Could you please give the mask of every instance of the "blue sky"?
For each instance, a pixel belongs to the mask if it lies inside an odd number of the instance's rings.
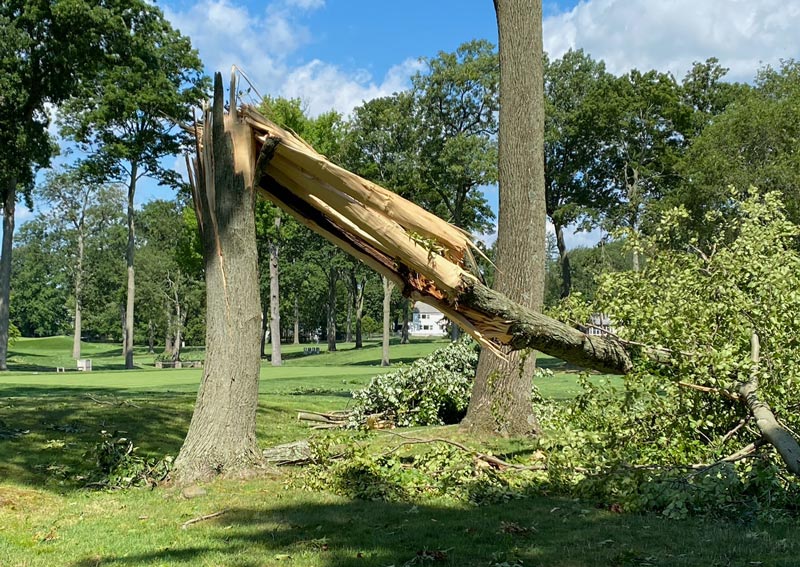
[[[233,63],[243,68],[262,94],[301,97],[312,115],[334,108],[346,114],[363,101],[407,88],[410,76],[420,68],[418,58],[435,56],[439,51],[450,51],[472,38],[486,38],[496,43],[496,24],[492,0],[407,0],[403,2],[375,0],[157,0],[168,19],[194,42],[209,73],[219,70],[228,73]],[[748,81],[763,63],[776,63],[782,58],[800,58],[800,46],[795,37],[800,25],[800,1],[787,0],[544,0],[544,48],[554,57],[572,47],[585,49],[596,58],[603,58],[611,71],[621,73],[633,68],[667,70],[680,79],[694,62],[716,55],[730,70],[731,79]],[[137,203],[170,194],[146,182],[138,193]],[[570,245],[591,243],[596,237],[579,234],[568,239]],[[31,214],[19,207],[20,221]],[[488,198],[496,201],[496,191],[489,191]],[[176,169],[182,169],[182,159],[176,161]]]

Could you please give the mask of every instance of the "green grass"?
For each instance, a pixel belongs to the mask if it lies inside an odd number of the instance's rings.
[[[119,349],[104,345],[85,345],[100,372],[59,374],[40,371],[57,360],[69,360],[70,342],[67,338],[19,340],[13,356],[40,361],[25,369],[0,375],[0,566],[246,566],[289,565],[305,567],[416,565],[487,566],[708,566],[796,566],[800,535],[796,524],[757,525],[746,519],[737,524],[710,520],[668,521],[653,515],[616,514],[587,503],[546,496],[479,507],[432,500],[415,503],[366,502],[295,488],[290,470],[280,477],[245,481],[218,481],[206,486],[208,495],[186,501],[175,489],[133,490],[110,493],[85,491],[76,477],[92,469],[86,454],[100,438],[100,430],[115,431],[134,440],[144,455],[176,454],[187,430],[202,370],[144,369],[126,372],[114,370],[121,361]],[[297,411],[343,409],[348,405],[350,391],[367,383],[380,369],[380,347],[374,343],[359,352],[346,347],[337,353],[302,356],[302,347],[287,346],[287,363],[279,369],[262,364],[257,435],[264,446],[308,437],[309,429],[295,419]],[[547,396],[564,399],[576,393],[576,375],[553,358],[541,361],[557,375],[541,381],[540,390]],[[441,345],[428,342],[392,346],[391,358],[409,361]],[[181,529],[186,520],[226,509],[220,517]],[[430,434],[458,436],[451,427]]]

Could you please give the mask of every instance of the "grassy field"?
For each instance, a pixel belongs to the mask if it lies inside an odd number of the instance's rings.
[[[800,530],[794,524],[764,525],[706,520],[668,521],[656,516],[619,514],[595,508],[592,504],[547,496],[478,507],[434,500],[409,503],[366,502],[294,488],[291,469],[279,477],[246,481],[217,481],[205,487],[207,495],[187,500],[175,489],[92,492],[82,488],[92,468],[90,452],[104,430],[133,439],[142,454],[157,456],[177,453],[189,421],[202,370],[154,370],[151,356],[137,352],[141,370],[122,372],[120,348],[86,344],[85,355],[92,358],[96,372],[56,374],[51,370],[69,360],[70,341],[66,338],[20,340],[13,348],[12,371],[0,375],[0,566],[227,566],[250,567],[273,565],[322,566],[452,565],[505,567],[522,566],[797,566]],[[380,371],[380,346],[372,343],[359,352],[344,344],[340,352],[302,357],[302,347],[288,346],[286,364],[279,368],[262,365],[257,433],[263,446],[308,437],[308,427],[296,421],[296,411],[346,409],[352,392]],[[557,374],[539,384],[544,396],[566,398],[576,393],[575,376],[553,359],[544,360]],[[408,362],[430,352],[442,343],[418,342],[392,346],[391,359]],[[220,516],[181,529],[186,520],[224,511]],[[453,428],[427,433],[454,436]]]

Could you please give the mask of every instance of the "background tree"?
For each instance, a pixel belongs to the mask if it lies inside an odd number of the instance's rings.
[[[595,111],[591,103],[598,100],[597,93],[610,78],[602,61],[596,61],[581,50],[569,50],[559,59],[553,61],[545,60],[545,182],[547,214],[553,224],[561,271],[561,297],[568,296],[572,285],[571,278],[570,260],[564,237],[565,227],[580,222],[584,228],[597,223],[600,211],[607,207],[608,196],[603,176],[594,171],[598,164],[597,156],[601,151],[603,140],[593,118]]]
[[[800,137],[800,123],[797,119],[800,108],[800,64],[793,60],[783,61],[779,68],[765,67],[758,72],[754,89],[740,88],[737,95],[702,131],[692,144],[681,164],[682,184],[670,203],[683,205],[690,213],[688,220],[700,239],[707,242],[712,238],[724,217],[736,214],[736,208],[727,189],[730,184],[745,192],[752,186],[781,192],[790,219],[796,222],[800,219],[800,158],[797,151],[797,141]]]
[[[500,62],[500,119],[498,167],[500,198],[497,250],[497,272],[493,287],[532,310],[541,310],[544,290],[545,250],[544,117],[542,27],[542,0],[495,0],[498,26]],[[511,435],[527,434],[539,428],[532,409],[531,383],[536,357],[530,353],[508,352],[505,361],[485,349],[481,352],[472,395],[463,425],[478,431]]]
[[[177,187],[180,182],[177,172],[163,166],[161,159],[179,153],[183,137],[176,129],[173,121],[189,120],[191,107],[201,99],[206,84],[202,74],[202,63],[187,38],[172,28],[159,9],[145,2],[137,0],[123,15],[126,41],[125,48],[114,65],[103,69],[96,82],[87,85],[64,106],[63,134],[75,140],[89,155],[85,165],[100,179],[124,183],[127,187],[128,242],[126,252],[127,282],[123,348],[126,368],[133,368],[135,281],[135,216],[134,199],[138,180],[147,175],[162,184]]]
[[[72,293],[74,302],[73,337],[73,358],[80,358],[81,350],[84,286],[86,278],[86,250],[87,240],[105,230],[122,205],[122,194],[118,187],[96,183],[74,170],[57,173],[52,172],[47,176],[45,182],[36,189],[37,199],[51,208],[43,215],[49,222],[51,229],[58,233],[65,246],[63,253],[69,260],[68,271],[71,275]]]
[[[2,248],[0,252],[0,370],[5,370],[8,344],[10,283],[15,212],[18,191],[30,205],[30,194],[37,169],[49,166],[54,147],[47,130],[50,119],[46,105],[58,105],[75,93],[82,81],[91,81],[98,70],[111,64],[118,47],[113,40],[122,36],[118,33],[119,15],[129,7],[93,0],[8,0],[0,3],[0,93],[0,164],[0,196],[2,200],[3,230]]]
[[[644,73],[634,70],[595,91],[591,104],[595,111],[594,116],[603,137],[603,150],[599,156],[604,172],[598,167],[599,183],[612,190],[612,198],[605,212],[606,228],[612,230],[624,228],[634,234],[640,232],[646,207],[652,200],[668,193],[678,182],[677,163],[689,140],[692,111],[682,103],[680,87],[671,75],[650,71]],[[639,252],[634,247],[632,255],[632,267],[636,272],[640,267]]]

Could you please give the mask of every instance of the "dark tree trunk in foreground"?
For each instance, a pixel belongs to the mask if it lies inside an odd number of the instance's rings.
[[[17,180],[11,177],[5,190],[5,196],[3,204],[3,227],[2,250],[0,254],[0,371],[7,370],[9,331],[10,325],[9,310],[11,266],[13,239],[15,223],[16,188]]]
[[[409,344],[409,336],[410,302],[407,298],[403,298],[402,309],[403,320],[401,332],[401,337],[400,344]]]
[[[390,366],[389,350],[391,325],[390,309],[391,307],[391,296],[394,286],[392,282],[387,277],[382,277],[384,296],[383,303],[383,329],[382,352],[382,359],[381,366]]]
[[[213,111],[205,114],[203,143],[194,172],[194,203],[202,236],[207,290],[206,362],[194,412],[186,438],[175,463],[175,478],[180,485],[206,480],[219,474],[235,476],[262,464],[256,440],[256,418],[260,361],[259,342],[261,320],[254,213],[253,170],[249,157],[254,151],[249,128],[239,121],[233,103],[229,115],[224,115],[222,78],[218,73],[215,77]]]
[[[545,236],[545,201],[543,139],[544,127],[541,0],[495,0],[499,35],[500,79],[500,117],[498,170],[500,198],[495,289],[533,311],[541,310],[544,286]],[[505,361],[483,348],[481,353],[471,399],[463,425],[473,430],[504,435],[523,435],[538,431],[538,424],[532,408],[531,383],[535,362],[535,353],[508,352]]]

